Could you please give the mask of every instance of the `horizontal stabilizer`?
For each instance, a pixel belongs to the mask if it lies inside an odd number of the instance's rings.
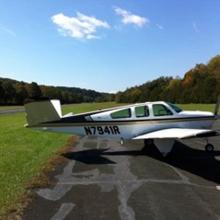
[[[46,122],[59,120],[62,116],[61,105],[59,100],[47,100],[49,101],[32,102],[24,105],[26,113],[26,117],[28,124],[28,126],[33,126]]]
[[[202,137],[215,136],[220,134],[217,131],[205,129],[195,129],[177,128],[169,128],[167,129],[159,130],[141,135],[134,138],[133,139],[173,139],[181,139],[197,137]]]

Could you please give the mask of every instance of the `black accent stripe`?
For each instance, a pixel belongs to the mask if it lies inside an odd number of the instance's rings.
[[[70,120],[67,119],[70,117],[64,118],[58,121],[48,122],[43,123],[40,125],[41,127],[45,126],[45,127],[64,126],[75,126],[94,125],[115,125],[113,124],[122,125],[129,125],[143,123],[169,123],[193,121],[210,120],[215,120],[215,117],[213,116],[204,116],[200,117],[196,117],[178,118],[167,118],[159,119],[131,120],[122,120],[94,121],[88,121],[84,118],[79,118],[78,116],[76,120],[73,120],[73,118]],[[35,127],[39,127],[39,124],[38,126]]]
[[[59,121],[45,122],[46,123],[79,123],[83,122],[92,123],[96,122],[99,123],[111,123],[130,122],[140,122],[145,121],[149,122],[154,121],[167,121],[171,120],[171,121],[175,120],[179,121],[184,120],[202,120],[200,119],[206,120],[215,119],[215,116],[206,116],[192,117],[188,117],[166,118],[162,118],[144,119],[139,119],[131,120],[133,119],[127,120],[113,120],[115,119],[110,120],[94,121],[95,120],[91,121],[86,120],[85,116],[81,115],[83,116],[72,116],[60,119]]]
[[[208,131],[208,132],[200,134],[197,134],[196,137],[203,138],[201,137],[206,137],[217,136],[218,134],[218,132],[216,131]]]

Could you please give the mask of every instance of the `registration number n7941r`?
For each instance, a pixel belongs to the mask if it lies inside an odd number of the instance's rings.
[[[120,134],[120,131],[118,126],[85,126],[84,128],[86,135],[103,135],[110,134],[108,135],[112,134],[115,135]]]

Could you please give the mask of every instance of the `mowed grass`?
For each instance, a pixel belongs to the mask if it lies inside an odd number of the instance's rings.
[[[110,102],[107,102],[103,103],[87,103],[77,104],[63,105],[63,114],[68,114],[66,113],[73,112],[75,114],[88,111],[91,111],[99,109],[111,108],[112,107],[125,105],[127,104],[120,103]]]
[[[65,145],[69,136],[64,134],[42,132],[24,128],[25,120],[25,113],[16,113],[18,114],[4,115],[0,115],[0,215],[13,208],[18,208],[19,204],[18,201],[25,192],[25,187],[34,177],[39,176],[41,168],[45,165],[49,158],[53,156],[57,151],[60,148]],[[109,102],[105,103],[90,103],[67,105],[63,105],[63,113],[65,114],[69,112],[77,113],[107,108],[123,104],[117,104],[113,102]],[[214,104],[207,105],[205,104],[187,104],[183,105],[178,105],[182,108],[188,110],[198,110],[213,111],[214,107]]]
[[[215,104],[177,104],[179,107],[185,110],[194,110],[207,111],[214,112]]]
[[[63,134],[45,133],[24,128],[25,120],[24,113],[20,114],[17,114],[0,116],[0,214],[1,214],[10,209],[16,207],[16,204],[20,196],[24,193],[25,189],[25,185],[30,181],[32,177],[39,175],[40,169],[51,156],[54,155],[58,148],[65,144],[68,136]]]
[[[0,111],[2,111],[5,110],[3,111],[8,110],[21,109],[23,109],[23,106],[0,106]]]

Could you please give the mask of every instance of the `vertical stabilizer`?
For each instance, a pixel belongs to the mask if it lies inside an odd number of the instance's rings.
[[[58,120],[62,117],[62,113],[60,101],[58,100],[49,100],[45,101],[33,102],[26,104],[25,105],[26,117],[28,124],[28,126],[32,126],[37,125],[44,122],[54,121]]]

